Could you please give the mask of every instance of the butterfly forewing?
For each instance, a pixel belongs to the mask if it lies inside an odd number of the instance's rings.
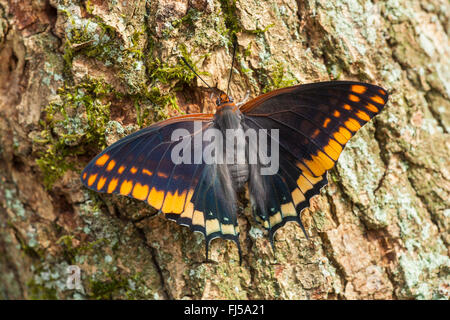
[[[123,195],[145,201],[155,208],[167,214],[180,215],[185,208],[187,198],[195,187],[196,175],[204,169],[204,165],[176,164],[171,160],[171,152],[176,142],[171,140],[172,132],[176,129],[183,128],[195,135],[193,125],[196,120],[207,126],[212,125],[211,115],[192,115],[176,118],[162,122],[139,131],[120,140],[103,151],[87,165],[81,174],[82,181],[85,186],[95,191]]]

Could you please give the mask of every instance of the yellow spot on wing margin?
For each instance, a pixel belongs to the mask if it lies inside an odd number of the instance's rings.
[[[281,205],[281,210],[283,214],[283,216],[297,216],[297,214],[294,206],[292,202],[289,202]]]
[[[280,223],[282,220],[282,218],[280,212],[277,212],[277,213],[273,215],[269,218],[271,226],[273,226]]]
[[[372,97],[371,96],[371,100],[375,102],[380,104],[384,104],[384,101],[380,96],[376,95]]]
[[[109,172],[110,171],[115,167],[116,162],[112,159],[111,158],[110,162],[109,162],[107,167],[106,170],[107,171]]]
[[[141,185],[140,183],[136,183],[133,189],[132,196],[133,194],[133,197],[139,200],[145,200],[147,197],[149,192],[149,188],[148,185]]]
[[[96,160],[95,164],[98,166],[102,166],[106,163],[109,158],[109,155],[105,154],[104,154]]]
[[[335,140],[331,139],[330,139],[327,146],[324,147],[324,150],[327,154],[329,156],[334,160],[337,161],[339,157],[339,156],[343,149],[342,148]]]
[[[128,195],[131,191],[133,187],[133,184],[131,180],[124,180],[121,185],[120,190],[120,194],[123,195]]]
[[[233,224],[222,224],[221,227],[222,233],[225,234],[230,234],[234,235],[236,234],[235,231]]]
[[[291,194],[293,200],[296,207],[299,203],[300,203],[306,200],[303,194],[300,190],[299,188],[296,188]]]
[[[163,206],[162,207],[161,211],[165,213],[169,213],[172,212],[173,202],[174,195],[169,191],[166,194]]]
[[[309,160],[305,159],[304,161],[306,165],[315,176],[322,176],[325,172],[326,171],[321,164],[321,163],[316,160],[313,155],[313,159],[311,160]]]
[[[206,233],[207,235],[217,232],[221,231],[220,230],[220,225],[218,220],[216,219],[207,219],[206,222]]]
[[[335,162],[331,159],[321,151],[318,151],[316,160],[317,158],[321,163],[325,170],[328,170],[334,167]],[[313,158],[314,160],[314,155]]]
[[[197,225],[204,226],[205,224],[204,220],[204,216],[203,212],[196,210],[195,210],[193,214],[192,223],[193,225]]]
[[[162,206],[164,198],[164,191],[159,191],[157,190],[153,187],[151,190],[147,200],[150,205],[159,210]]]
[[[305,194],[305,193],[313,188],[313,185],[301,174],[297,181],[297,184],[303,194]]]
[[[101,176],[103,177],[100,177],[98,182],[97,185],[97,190],[101,190],[105,184],[107,179],[108,178]]]
[[[107,193],[108,191],[108,193],[112,193],[116,188],[118,184],[118,180],[117,178],[113,178],[108,185]]]
[[[354,132],[358,131],[361,127],[361,125],[355,119],[351,118],[350,118],[343,124],[345,124],[347,128]]]
[[[360,119],[366,121],[370,121],[370,118],[368,114],[362,111],[358,111],[356,114]]]
[[[372,104],[370,103],[369,102],[366,106],[366,108],[370,111],[375,113],[379,111],[379,109]]]
[[[349,132],[346,128],[342,127],[339,129],[339,133],[344,136],[347,140],[348,141],[352,136],[351,132]]]
[[[92,186],[94,183],[97,177],[97,174],[91,174],[89,177],[88,182],[88,186]]]
[[[352,85],[351,90],[356,93],[361,94],[363,94],[367,89],[367,87],[360,85]]]
[[[361,99],[357,96],[352,94],[350,94],[348,98],[350,98],[348,99],[354,102],[359,102],[360,100]]]
[[[180,214],[183,210],[184,204],[185,204],[186,196],[187,191],[185,189],[180,195],[178,192],[178,190],[177,190],[174,196],[172,208],[172,212],[176,214]]]
[[[323,178],[322,176],[316,177],[315,178],[309,169],[300,163],[297,163],[297,167],[301,169],[303,175],[314,185],[322,180]]]
[[[188,202],[186,206],[185,205],[185,209],[182,213],[180,217],[185,218],[193,219],[192,218],[192,217],[194,210],[194,206],[192,202]]]

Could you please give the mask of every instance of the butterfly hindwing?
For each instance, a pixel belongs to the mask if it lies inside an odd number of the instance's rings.
[[[305,208],[309,206],[309,200],[315,195],[319,193],[321,188],[327,184],[327,179],[325,174],[319,177],[315,177],[308,168],[288,152],[284,153],[280,152],[279,161],[279,169],[277,173],[272,175],[261,175],[262,164],[250,165],[249,191],[254,214],[257,221],[261,223],[269,232],[269,236],[272,246],[274,233],[288,221],[296,221],[307,235],[301,220],[301,211]],[[269,141],[277,143],[282,142],[270,140],[274,138],[267,132]]]
[[[387,91],[377,86],[355,82],[334,81],[303,85],[280,89],[261,96],[242,106],[241,110],[244,114],[244,122],[247,127],[255,129],[267,129],[268,140],[279,144],[279,170],[274,176],[260,175],[254,166],[250,178],[249,184],[255,215],[269,231],[271,238],[276,230],[288,221],[297,221],[302,227],[300,214],[303,209],[309,206],[309,199],[319,193],[320,189],[327,184],[326,172],[334,166],[347,142],[361,127],[382,110],[388,98]],[[297,215],[283,214],[283,204],[286,212],[292,202]],[[278,129],[278,139],[273,139],[269,129]]]
[[[193,207],[197,208],[193,215],[202,213],[204,221],[204,228],[203,232],[205,235],[207,255],[208,257],[208,249],[210,241],[218,237],[234,241],[238,247],[240,258],[241,254],[239,239],[239,229],[237,219],[237,198],[226,165],[220,164],[212,164],[206,166],[192,198]]]

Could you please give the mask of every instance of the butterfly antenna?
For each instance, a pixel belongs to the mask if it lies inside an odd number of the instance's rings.
[[[227,88],[227,97],[229,94],[229,87],[231,82],[233,71],[235,56],[237,45],[237,39],[235,39],[234,42],[233,46],[233,50],[232,63],[229,75],[228,83]]]
[[[210,89],[213,90],[215,90],[209,86],[206,82],[206,81],[202,79],[198,73],[194,70],[192,66],[189,65],[189,64],[184,57],[180,56],[182,57],[180,57],[183,61],[196,76]]]

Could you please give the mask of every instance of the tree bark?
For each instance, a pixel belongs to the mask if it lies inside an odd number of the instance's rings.
[[[56,298],[61,299],[185,299],[449,299],[450,138],[450,85],[449,2],[445,0],[414,1],[322,0],[245,1],[241,0],[79,1],[74,0],[0,0],[0,299]],[[386,108],[350,140],[336,167],[328,173],[329,183],[302,214],[310,240],[306,240],[299,226],[289,222],[277,234],[273,253],[263,228],[255,223],[244,199],[239,214],[243,260],[240,266],[236,245],[226,240],[213,240],[209,257],[218,263],[205,263],[203,236],[156,215],[147,204],[119,196],[101,195],[84,189],[78,173],[101,149],[129,133],[154,122],[181,113],[214,112],[212,93],[179,61],[180,54],[187,58],[210,85],[226,90],[234,34],[239,41],[231,91],[236,102],[282,86],[334,79],[358,80],[380,85],[392,92]],[[73,265],[81,269],[81,287],[69,289],[67,267]]]

